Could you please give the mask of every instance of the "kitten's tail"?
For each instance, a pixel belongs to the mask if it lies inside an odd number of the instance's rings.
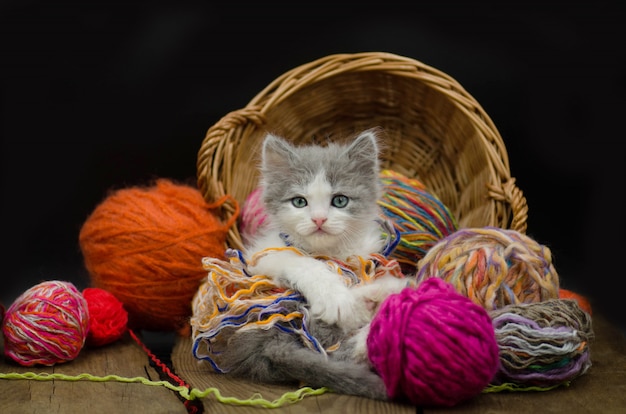
[[[360,396],[381,400],[388,400],[385,386],[381,377],[371,370],[368,365],[348,360],[338,360],[298,346],[270,350],[272,359],[287,373],[307,385],[315,388],[320,387],[326,387],[337,393]]]
[[[270,338],[266,335],[259,336],[259,333],[246,333],[240,332],[230,339],[225,357],[231,369],[230,373],[257,381],[269,383],[282,383],[297,382],[304,386],[309,386],[315,388],[325,387],[336,393],[365,397],[380,400],[388,400],[386,389],[381,377],[374,372],[366,362],[359,362],[349,359],[339,359],[324,355],[316,351],[304,347],[299,341],[288,338],[286,334],[282,333]]]

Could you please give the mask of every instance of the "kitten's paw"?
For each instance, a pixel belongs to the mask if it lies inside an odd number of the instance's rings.
[[[370,323],[358,329],[354,335],[348,339],[350,346],[353,350],[352,358],[358,362],[364,362],[369,363],[367,344],[367,338],[369,334],[370,328]]]
[[[366,307],[372,316],[377,310],[380,304],[390,295],[401,291],[408,285],[408,279],[397,278],[392,276],[386,276],[376,280],[371,283],[358,285],[352,288],[354,297],[358,300],[364,303]]]
[[[348,288],[342,285],[338,285],[325,289],[320,289],[320,291],[308,297],[309,307],[311,313],[313,317],[318,318],[329,324],[336,324],[347,332],[360,328],[369,322],[372,314],[368,311],[364,302],[357,299]]]
[[[246,269],[248,274],[253,275],[264,275],[270,277],[274,276],[275,270],[270,262],[266,260],[258,260],[254,262],[249,262]]]

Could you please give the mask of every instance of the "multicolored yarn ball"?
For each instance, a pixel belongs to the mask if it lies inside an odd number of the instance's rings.
[[[384,217],[391,220],[395,227],[400,233],[400,242],[390,256],[400,262],[406,274],[415,272],[417,261],[423,257],[432,246],[445,237],[455,232],[458,228],[458,223],[448,208],[434,194],[427,190],[426,186],[419,180],[410,178],[391,170],[383,170],[380,175],[383,185],[383,196],[379,202]]]
[[[418,406],[452,406],[478,395],[492,380],[499,367],[499,350],[491,320],[486,310],[459,293],[448,283],[440,279],[433,278],[425,281],[416,288],[406,288],[399,293],[389,296],[382,304],[371,323],[370,333],[367,339],[368,355],[373,366],[383,379],[390,399],[407,401]]]
[[[90,346],[102,346],[119,340],[127,330],[128,314],[123,305],[114,295],[104,289],[90,287],[83,290],[82,294],[87,302],[89,314],[89,329],[86,344]]]
[[[585,373],[591,365],[590,350],[589,344],[594,338],[591,315],[580,308],[575,300],[567,299],[553,299],[542,302],[526,304],[510,305],[490,312],[496,336],[500,349],[500,367],[492,384],[513,390],[522,387],[550,387],[566,383]]]
[[[462,229],[448,236],[433,246],[423,258],[418,262],[416,278],[418,284],[431,277],[440,278],[452,284],[458,292],[466,296],[489,311],[511,304],[532,303],[558,298],[559,292],[559,277],[553,265],[550,249],[518,231],[491,227]]]
[[[43,365],[48,366],[73,360],[78,356],[86,341],[89,324],[89,314],[87,302],[81,294],[72,283],[61,281],[46,281],[32,287],[20,295],[7,310],[2,326],[2,330],[4,337],[4,355],[24,366]]]
[[[227,195],[210,204],[205,201],[198,189],[166,179],[158,179],[154,185],[144,187],[138,186],[118,190],[110,194],[91,214],[82,226],[79,237],[80,246],[93,286],[107,290],[122,302],[128,314],[130,327],[158,331],[184,331],[189,329],[188,320],[191,313],[191,301],[206,273],[202,267],[202,257],[224,257],[226,235],[239,213],[236,201]],[[225,223],[220,220],[217,211],[229,201],[234,212]]]

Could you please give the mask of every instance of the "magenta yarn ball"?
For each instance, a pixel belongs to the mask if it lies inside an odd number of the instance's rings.
[[[418,406],[452,406],[478,395],[493,379],[499,367],[499,349],[491,319],[486,310],[466,297],[456,292],[452,285],[438,278],[430,278],[416,287],[410,287],[388,297],[381,305],[372,322],[367,340],[368,356],[373,366],[385,383],[389,398],[393,400],[406,401]]]

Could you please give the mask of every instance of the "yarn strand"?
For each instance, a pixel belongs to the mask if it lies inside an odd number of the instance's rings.
[[[217,401],[224,404],[244,406],[257,406],[267,408],[277,408],[282,406],[300,401],[306,397],[324,394],[331,391],[324,387],[320,388],[303,387],[291,392],[287,392],[275,400],[268,400],[264,398],[259,394],[255,394],[251,397],[247,399],[242,399],[234,397],[223,396],[219,389],[212,387],[202,390],[195,388],[189,388],[183,385],[176,385],[164,380],[156,381],[143,377],[127,377],[116,375],[97,376],[87,373],[83,373],[75,375],[67,375],[59,373],[42,373],[27,372],[23,373],[0,373],[0,379],[13,380],[52,381],[59,380],[73,382],[81,381],[104,382],[136,383],[156,387],[164,387],[177,393],[187,400],[193,400],[206,397],[213,394]]]

